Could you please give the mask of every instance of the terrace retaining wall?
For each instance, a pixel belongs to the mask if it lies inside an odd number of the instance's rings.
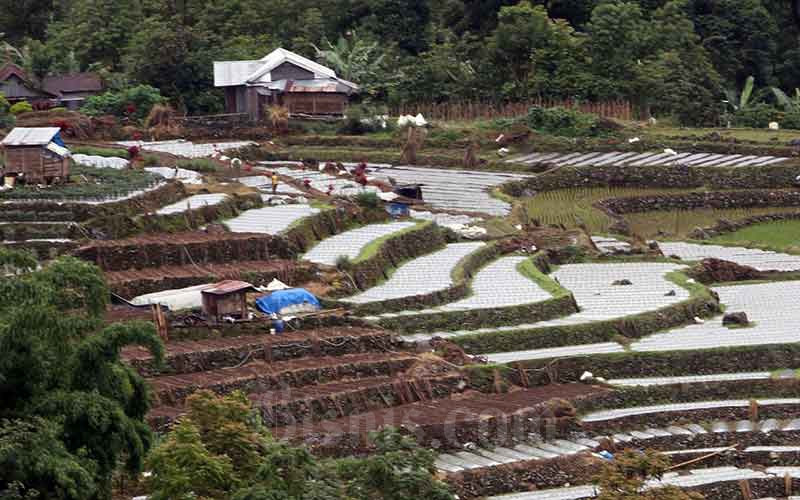
[[[681,350],[666,352],[629,352],[549,359],[528,360],[518,364],[528,370],[527,375],[530,384],[539,385],[550,383],[551,375],[557,381],[568,382],[578,380],[586,370],[597,376],[612,378],[661,377],[776,370],[800,366],[800,343],[748,346],[695,350]],[[514,383],[520,383],[518,375],[512,373]]]
[[[718,297],[707,291],[681,302],[650,312],[604,321],[597,321],[580,324],[494,332],[455,337],[449,340],[459,345],[467,351],[474,354],[557,347],[613,341],[620,338],[627,339],[638,339],[657,332],[693,323],[695,317],[711,317],[722,312]]]
[[[219,235],[199,232],[158,236],[138,237],[113,241],[92,243],[76,250],[75,256],[95,264],[105,271],[116,271],[167,266],[197,265],[249,260],[292,259],[295,254],[284,239],[270,235],[238,233],[226,233]]]
[[[0,220],[20,222],[33,221],[60,221],[83,222],[93,218],[121,214],[131,216],[142,212],[153,211],[162,206],[178,201],[187,196],[184,186],[179,182],[171,181],[155,189],[134,197],[124,200],[101,204],[62,203],[54,201],[16,202],[3,203],[0,212]]]
[[[170,214],[141,214],[113,213],[97,216],[84,224],[94,234],[102,235],[102,239],[118,239],[125,238],[140,234],[167,233],[195,230],[207,224],[234,217],[243,211],[264,206],[259,194],[254,193],[245,195],[231,195],[226,199],[216,204],[203,206],[182,212]]]
[[[608,213],[617,215],[655,211],[690,210],[707,208],[718,209],[772,207],[800,207],[800,190],[763,190],[708,192],[696,192],[692,193],[611,198],[600,201],[597,205]],[[800,217],[798,213],[794,218]]]
[[[694,167],[675,165],[630,167],[610,166],[561,167],[530,178],[505,184],[501,188],[504,193],[514,197],[531,196],[534,192],[581,187],[609,187],[607,186],[654,188],[699,188],[704,186],[713,189],[785,189],[793,187],[800,168],[795,164],[778,164],[759,167]]]
[[[199,372],[237,365],[251,355],[257,354],[256,358],[276,362],[307,357],[312,355],[321,356],[339,356],[367,352],[385,352],[394,348],[391,333],[377,330],[370,334],[348,335],[346,329],[340,334],[319,338],[311,331],[307,330],[282,336],[269,336],[268,325],[260,322],[257,333],[264,335],[247,345],[228,348],[208,349],[189,352],[167,353],[163,366],[158,367],[151,357],[133,358],[128,357],[125,361],[144,376],[150,376]]]
[[[800,219],[800,211],[793,213],[785,213],[760,215],[734,220],[719,220],[715,225],[697,229],[688,235],[695,239],[706,239],[715,237],[724,234],[735,232],[752,225]]]

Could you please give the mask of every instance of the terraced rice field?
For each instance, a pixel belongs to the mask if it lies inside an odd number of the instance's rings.
[[[507,182],[525,178],[524,175],[509,173],[481,172],[461,170],[440,169],[425,167],[397,166],[398,167],[376,168],[370,175],[387,183],[391,177],[399,184],[423,184],[423,199],[434,208],[457,211],[485,213],[494,216],[506,216],[510,211],[511,207],[507,202],[491,197],[490,190]]]
[[[623,197],[683,194],[695,191],[690,189],[655,189],[612,187],[600,188],[574,188],[542,192],[533,197],[520,200],[521,210],[514,211],[516,216],[522,219],[532,221],[537,220],[543,225],[562,225],[568,228],[575,228],[582,224],[586,226],[592,234],[599,234],[608,233],[610,227],[615,221],[604,212],[594,207],[595,203],[605,199]]]
[[[668,237],[678,239],[686,238],[694,229],[699,228],[713,226],[720,220],[736,220],[754,216],[784,213],[800,213],[800,208],[794,207],[755,207],[753,208],[731,209],[714,209],[710,208],[691,210],[657,211],[642,213],[627,214],[623,217],[628,223],[632,232],[646,238]],[[773,246],[770,242],[761,245]],[[799,238],[800,233],[793,232]],[[795,245],[799,244],[795,239]]]
[[[75,154],[71,156],[75,162],[79,164],[97,168],[102,168],[123,169],[129,167],[129,161],[123,158],[99,156],[93,155]]]
[[[531,198],[520,199],[521,206],[513,212],[517,218],[524,221],[538,221],[544,225],[562,225],[568,228],[576,228],[583,224],[593,234],[609,233],[615,221],[603,211],[593,206],[598,202],[610,198],[616,198],[640,196],[675,195],[697,192],[697,189],[659,189],[612,187],[601,187],[597,188],[574,188],[542,192]],[[665,237],[676,238],[684,238],[696,228],[712,226],[720,219],[735,220],[758,215],[765,215],[781,213],[800,213],[800,207],[762,207],[761,208],[723,209],[672,210],[625,214],[624,218],[631,228],[632,233],[647,238]]]
[[[337,196],[353,196],[363,191],[372,192],[379,191],[375,186],[367,186],[363,187],[348,177],[337,177],[326,173],[311,169],[307,170],[285,167],[279,167],[272,169],[280,175],[288,177],[299,182],[309,181],[312,188],[323,193],[328,193],[332,187],[331,194]]]
[[[688,474],[668,473],[663,476],[660,481],[652,481],[648,486],[652,488],[669,485],[683,488],[687,488],[729,482],[735,482],[752,479],[764,479],[771,478],[775,480],[781,480],[789,471],[782,467],[769,468],[764,472],[752,469],[731,467],[722,467],[718,468],[698,469],[690,470]],[[539,491],[501,495],[489,497],[489,500],[575,500],[595,497],[597,492],[594,486],[581,486]],[[794,474],[800,473],[800,468],[791,468]]]
[[[194,210],[206,206],[211,206],[219,204],[229,197],[225,194],[198,194],[161,208],[155,212],[159,215],[168,215],[185,212],[190,210]]]
[[[469,297],[434,308],[420,311],[409,311],[397,313],[386,313],[380,316],[385,318],[413,314],[428,314],[440,312],[508,307],[538,302],[551,298],[551,294],[519,270],[519,266],[529,258],[522,256],[511,256],[501,258],[486,266],[477,273],[472,282],[472,293]],[[378,319],[376,316],[369,319]]]
[[[121,141],[116,144],[126,147],[137,146],[146,151],[152,151],[170,154],[187,158],[199,158],[208,157],[217,152],[222,152],[251,145],[254,143],[247,141],[229,141],[214,143],[194,143],[190,141],[180,140],[171,140],[167,141],[150,142],[132,141]]]
[[[721,154],[701,153],[673,153],[664,151],[643,153],[627,152],[559,153],[534,153],[506,160],[507,163],[519,163],[532,166],[569,166],[576,167],[612,165],[633,167],[648,166],[664,166],[677,165],[699,167],[740,167],[765,166],[781,163],[789,160],[789,158],[764,155]]]
[[[147,167],[144,169],[148,172],[156,174],[167,179],[176,179],[185,184],[202,184],[202,176],[200,173],[190,170],[180,168],[162,167]]]
[[[224,222],[230,231],[238,233],[278,234],[287,229],[296,222],[304,218],[317,214],[320,210],[305,204],[292,204],[288,205],[272,206],[248,210],[236,217]]]
[[[571,325],[618,318],[654,310],[685,300],[689,297],[689,292],[666,278],[667,274],[678,270],[684,267],[675,264],[653,263],[610,263],[606,264],[575,264],[560,266],[551,276],[572,293],[581,311],[563,318],[530,324],[473,330],[460,330],[452,332],[433,332],[408,336],[405,340],[424,340],[436,336],[445,338],[479,333],[486,334],[551,326]],[[611,344],[602,346],[603,352],[618,352],[622,350],[621,346]],[[491,360],[504,363],[508,356],[504,354],[489,355]],[[614,285],[618,280],[629,280],[631,285]],[[516,353],[517,359],[524,359],[524,353]]]
[[[360,304],[425,294],[445,289],[453,283],[452,274],[459,262],[468,255],[482,247],[484,243],[476,242],[474,243],[456,243],[436,252],[413,260],[399,267],[387,282],[344,300],[353,303]]]
[[[526,461],[538,461],[571,456],[581,453],[591,453],[600,446],[601,441],[612,437],[617,443],[627,443],[636,442],[637,447],[655,441],[664,441],[670,438],[690,439],[694,437],[706,438],[714,434],[721,436],[731,433],[769,434],[775,432],[793,432],[800,426],[800,420],[792,420],[781,422],[774,419],[769,419],[757,422],[717,420],[709,423],[651,428],[605,435],[600,434],[589,437],[576,437],[569,439],[540,440],[533,439],[508,447],[476,447],[474,450],[440,454],[437,458],[436,467],[443,472],[458,472]],[[752,446],[744,449],[745,453],[766,450],[781,450],[787,447]],[[677,452],[667,451],[664,453],[673,454]]]
[[[734,244],[749,247],[765,247],[780,251],[794,253],[800,253],[800,220],[787,220],[785,221],[766,223],[753,225],[731,233],[725,234],[712,238],[712,242],[730,245]]]
[[[677,256],[683,260],[692,261],[708,258],[715,258],[730,261],[742,265],[752,267],[760,271],[795,271],[800,270],[800,256],[749,248],[706,244],[698,244],[682,242],[660,242],[659,245],[665,256]]]
[[[719,317],[701,324],[693,325],[656,334],[631,344],[631,348],[636,351],[665,351],[734,346],[791,343],[800,340],[796,326],[800,320],[800,310],[797,306],[797,301],[800,296],[800,282],[794,281],[715,287],[714,291],[719,294],[721,302],[729,312],[745,312],[753,325],[749,327],[733,329],[724,327]]]
[[[752,326],[732,329],[722,325],[722,316],[707,320],[702,323],[674,329],[648,336],[630,345],[630,350],[644,352],[663,352],[727,347],[793,343],[800,339],[794,326],[800,321],[800,311],[795,304],[800,292],[800,282],[788,281],[756,284],[748,284],[717,287],[713,289],[720,297],[721,302],[729,312],[746,312]],[[487,356],[492,362],[505,363],[533,359],[540,359],[610,353],[626,351],[622,345],[610,342],[520,351],[494,353]]]
[[[393,222],[382,224],[373,224],[341,233],[323,240],[304,255],[303,259],[319,264],[333,266],[340,257],[344,256],[350,259],[357,259],[361,253],[371,242],[415,226],[418,222]]]

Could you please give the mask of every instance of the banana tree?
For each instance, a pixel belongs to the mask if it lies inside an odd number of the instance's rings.
[[[728,102],[733,108],[736,111],[747,109],[751,103],[753,95],[755,80],[753,76],[749,76],[746,80],[744,85],[740,92],[738,92],[734,89],[726,89],[725,94]]]
[[[385,57],[377,41],[368,41],[359,37],[354,31],[348,38],[340,37],[335,45],[326,40],[327,48],[321,49],[315,46],[317,57],[332,67],[340,77],[354,82],[360,85],[363,91],[369,94],[374,92],[378,82],[385,78],[383,66]]]
[[[775,97],[777,104],[784,108],[785,111],[800,111],[800,88],[794,88],[794,97],[790,97],[780,89],[776,87],[769,87]]]

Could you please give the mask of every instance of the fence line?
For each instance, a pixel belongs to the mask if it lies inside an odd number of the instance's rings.
[[[546,108],[559,107],[575,108],[583,112],[595,114],[603,117],[624,120],[631,120],[633,116],[631,104],[627,101],[577,102],[570,100],[540,99],[535,99],[521,102],[495,103],[474,101],[456,102],[403,104],[390,109],[392,116],[423,114],[427,119],[443,121],[465,121],[481,119],[508,118],[525,115],[530,107],[537,106]]]

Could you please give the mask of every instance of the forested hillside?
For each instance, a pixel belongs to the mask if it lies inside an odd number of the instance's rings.
[[[10,56],[36,76],[98,69],[117,89],[141,82],[159,88],[178,108],[195,114],[221,111],[222,97],[212,87],[212,60],[260,58],[279,45],[335,67],[340,76],[363,85],[362,99],[384,103],[437,102],[445,100],[520,100],[534,97],[589,100],[629,99],[641,112],[674,115],[686,124],[713,123],[724,111],[725,90],[741,89],[750,75],[764,94],[758,98],[787,106],[768,89],[771,85],[791,96],[800,84],[800,50],[798,30],[790,1],[770,0],[448,0],[214,0],[83,0],[1,1],[0,27]]]

